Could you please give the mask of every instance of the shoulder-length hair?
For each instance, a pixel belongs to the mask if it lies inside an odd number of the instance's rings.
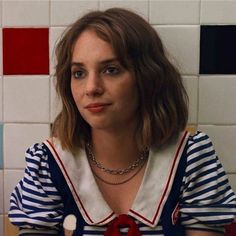
[[[70,26],[65,33],[57,45],[56,50],[56,54],[57,62],[55,75],[56,79],[56,90],[62,102],[62,110],[56,118],[53,124],[52,131],[52,135],[57,137],[61,141],[62,147],[73,152],[83,147],[90,137],[90,127],[82,118],[77,108],[71,93],[71,64],[73,48],[77,39],[84,30],[94,30],[100,38],[110,43],[119,61],[124,67],[133,71],[135,76],[138,89],[140,110],[138,116],[139,120],[136,132],[136,139],[139,147],[159,146],[165,144],[185,129],[188,117],[188,98],[179,72],[170,62],[167,58],[161,41],[157,33],[148,22],[138,15],[128,10],[117,8],[112,8],[105,11],[94,11],[85,15]]]

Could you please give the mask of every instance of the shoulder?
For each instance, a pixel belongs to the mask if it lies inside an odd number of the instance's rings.
[[[215,152],[213,145],[209,136],[201,132],[197,132],[197,133],[189,137],[186,148],[187,164],[182,185],[181,204],[182,224],[186,225],[187,228],[206,229],[210,226],[220,226],[232,222],[235,216],[236,197],[230,186],[225,172]],[[217,230],[213,228],[208,230]]]
[[[190,135],[186,145],[186,150],[188,167],[190,165],[196,167],[196,165],[199,165],[204,162],[210,161],[215,161],[218,159],[215,153],[215,151],[211,140],[209,136],[206,134],[202,132],[198,131],[198,132],[192,135]]]
[[[43,235],[34,231],[39,230],[47,229],[47,233],[43,231],[45,236],[48,232],[50,235],[57,235],[53,233],[51,234],[51,231],[55,231],[61,223],[63,216],[63,204],[60,192],[58,190],[52,178],[51,170],[49,167],[48,157],[50,152],[44,143],[35,143],[27,149],[25,154],[26,162],[26,166],[24,176],[14,189],[10,199],[10,205],[9,218],[11,222],[21,228],[20,235],[25,235],[24,230],[28,229],[29,231],[28,235]]]
[[[41,166],[45,165],[45,163],[47,163],[50,152],[46,145],[42,142],[40,143],[36,143],[32,145],[26,150],[25,154],[25,158],[27,166],[35,169],[39,168]]]
[[[40,142],[42,143],[36,143],[30,146],[26,151],[26,153],[37,156],[41,156],[40,157],[43,155],[46,155],[48,151],[45,144],[43,143],[45,142]]]
[[[219,161],[217,155],[216,155],[214,147],[210,138],[208,135],[202,132],[199,131],[194,134],[189,136],[186,146],[186,150],[187,166],[185,172],[186,170],[186,177],[195,173],[203,172],[210,169],[214,170],[219,168]]]
[[[189,136],[187,144],[188,152],[201,151],[205,149],[213,146],[210,137],[208,135],[200,131],[197,131],[196,133]]]

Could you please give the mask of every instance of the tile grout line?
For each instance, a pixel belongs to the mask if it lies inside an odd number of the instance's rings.
[[[200,0],[199,3],[199,24],[201,27],[201,20],[202,6],[202,0]]]
[[[199,35],[199,50],[198,48],[199,52],[199,58],[198,73],[197,90],[197,121],[196,119],[197,123],[197,131],[199,128],[199,114],[200,102],[199,100],[200,96],[199,92],[200,94],[200,64],[201,52],[200,48],[201,50],[201,41],[200,43],[201,35],[201,20],[202,0],[200,0],[199,3],[199,28],[200,26],[199,32],[200,30]]]
[[[98,6],[97,4],[98,9],[99,11],[101,6],[100,1],[102,0],[98,0]]]
[[[199,58],[198,73],[197,89],[197,130],[199,126],[199,116],[200,100],[199,102],[200,94],[200,64],[201,52],[200,47],[201,49],[201,41],[200,43],[201,35],[201,4],[202,0],[200,0],[199,3],[199,28],[200,26],[199,33],[199,50],[198,48],[199,52]]]
[[[5,171],[4,166],[4,138],[3,140],[4,134],[4,95],[4,87],[3,89],[4,84],[3,79],[4,79],[3,72],[3,1],[1,1],[1,34],[2,46],[1,50],[2,50],[1,56],[2,56],[1,60],[2,64],[1,79],[1,92],[2,105],[1,109],[2,113],[2,148],[1,152],[2,156],[2,207],[3,205],[2,214],[2,226],[3,224],[2,230],[3,235],[5,235],[5,216],[4,218],[5,210],[5,199],[4,195],[5,181],[4,175]]]
[[[150,0],[148,0],[148,13],[147,18],[148,16],[148,21],[150,24]]]

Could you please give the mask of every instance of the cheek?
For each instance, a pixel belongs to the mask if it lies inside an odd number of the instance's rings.
[[[129,86],[126,86],[127,90],[126,88],[126,96],[131,98],[133,101],[137,100],[138,96],[138,89],[136,85],[137,84],[132,84],[134,83],[130,84]],[[123,87],[124,88],[126,87],[125,86]]]
[[[73,82],[71,82],[70,87],[73,98],[75,94],[75,86]]]
[[[76,86],[73,82],[71,85],[71,92],[75,102],[76,102],[76,104],[80,101],[79,97],[81,96],[80,91],[82,90],[77,87],[79,86]]]
[[[138,92],[136,88],[135,87],[131,87],[125,91],[123,89],[123,92],[120,97],[123,102],[126,105],[124,106],[131,107],[131,106],[135,109],[137,108],[138,104]]]

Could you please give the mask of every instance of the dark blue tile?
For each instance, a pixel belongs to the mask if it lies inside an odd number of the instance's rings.
[[[236,74],[236,25],[215,25],[213,26],[201,26],[200,49],[200,74]]]

